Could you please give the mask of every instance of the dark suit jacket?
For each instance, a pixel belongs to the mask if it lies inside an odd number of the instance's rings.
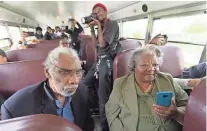
[[[46,83],[47,83],[47,80],[40,83],[33,85],[29,86],[18,91],[8,99],[2,104],[1,109],[2,116],[2,120],[29,115],[38,114],[50,114],[57,115],[57,109],[54,97]],[[80,127],[84,131],[93,131],[94,127],[94,123],[92,118],[89,112],[88,102],[87,98],[88,98],[87,88],[83,86],[79,86],[79,87],[76,92],[72,97],[72,101],[71,104],[74,117],[74,121],[76,125]]]

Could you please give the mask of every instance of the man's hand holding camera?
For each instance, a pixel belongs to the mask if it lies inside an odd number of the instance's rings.
[[[91,18],[93,21],[92,21],[87,25],[90,27],[92,27],[96,25],[99,27],[97,28],[101,27],[101,24],[97,19]]]

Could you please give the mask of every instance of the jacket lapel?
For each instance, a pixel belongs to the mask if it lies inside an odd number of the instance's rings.
[[[44,89],[42,93],[42,101],[41,105],[42,103],[41,112],[44,114],[50,114],[57,115],[57,109],[55,103],[54,97],[51,92],[48,88],[46,84],[46,81],[44,84],[44,88],[43,86]]]
[[[134,73],[131,73],[129,77],[126,82],[126,86],[124,87],[126,87],[124,91],[124,97],[125,101],[124,99],[125,102],[124,102],[128,107],[132,115],[133,119],[132,123],[133,122],[132,124],[131,122],[131,126],[135,126],[130,129],[137,129],[138,117],[138,104],[136,91],[134,83],[135,82]]]
[[[73,114],[75,124],[79,126],[79,127],[83,127],[84,122],[83,117],[85,110],[85,109],[84,105],[81,105],[81,102],[79,100],[79,90],[78,92],[79,88],[74,95],[72,97],[71,106]]]

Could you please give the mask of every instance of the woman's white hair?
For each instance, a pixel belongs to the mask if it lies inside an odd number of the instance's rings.
[[[154,55],[157,57],[159,66],[163,63],[163,54],[157,46],[153,45],[145,45],[145,46],[134,51],[134,52],[130,60],[129,66],[130,70],[130,71],[134,71],[134,70],[136,66],[139,61],[139,58],[142,53],[146,53]]]
[[[58,47],[54,49],[55,50],[50,51],[47,57],[43,63],[43,66],[44,64],[45,68],[50,69],[55,65],[57,64],[59,55],[62,54],[66,54],[70,56],[75,57],[78,59],[79,59],[77,52],[73,49],[72,48],[62,47]]]

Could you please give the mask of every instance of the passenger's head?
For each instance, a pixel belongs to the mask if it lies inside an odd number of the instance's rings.
[[[6,53],[2,50],[0,48],[0,64],[5,64],[7,61]]]
[[[65,37],[59,41],[59,46],[64,47],[69,47],[69,42],[67,38]]]
[[[168,39],[167,35],[157,34],[159,35],[157,35],[151,39],[151,42],[150,40],[149,44],[153,44],[156,45],[161,46],[166,44]]]
[[[40,27],[36,27],[36,32],[38,35],[42,35],[42,28]]]
[[[60,32],[60,27],[58,26],[55,27],[55,32]]]
[[[51,35],[52,31],[52,28],[51,27],[47,27],[47,33],[48,31]]]
[[[74,28],[76,24],[75,21],[75,20],[76,19],[72,18],[70,19],[69,20],[69,24],[71,28]]]
[[[106,6],[100,3],[98,3],[94,5],[92,11],[94,13],[96,13],[99,21],[102,22],[106,19],[107,19],[107,10]]]
[[[145,83],[149,83],[153,82],[156,76],[156,74],[159,70],[159,67],[162,63],[163,62],[162,55],[161,51],[155,46],[153,45],[147,45],[144,47],[140,48],[135,51],[134,52],[132,57],[130,61],[130,67],[131,71],[134,71],[135,73],[136,80],[139,82]]]
[[[28,38],[28,33],[26,31],[22,31],[22,38],[25,39],[26,39],[27,36]]]
[[[69,27],[67,26],[65,26],[65,31],[68,31],[69,29]]]
[[[47,78],[49,79],[50,87],[56,95],[57,94],[64,96],[70,96],[74,94],[75,93],[81,78],[82,78],[83,72],[81,67],[81,63],[79,59],[78,55],[75,50],[71,49],[72,48],[57,47],[49,53],[49,54],[45,61],[44,60],[45,71],[44,71]]]

